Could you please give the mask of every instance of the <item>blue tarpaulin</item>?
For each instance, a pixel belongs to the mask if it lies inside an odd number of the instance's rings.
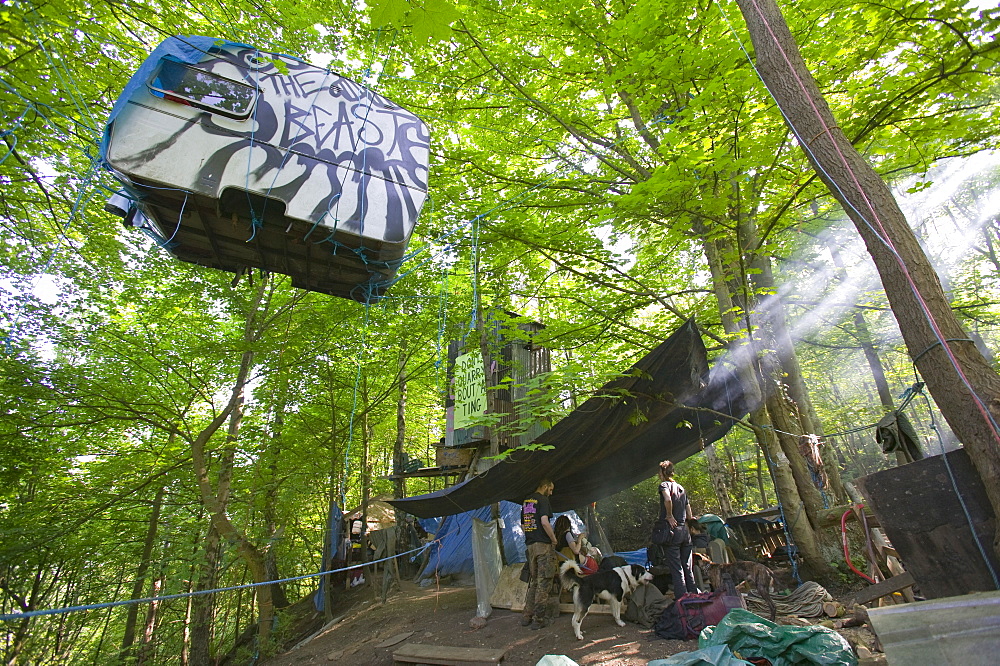
[[[491,507],[487,506],[476,510],[447,516],[443,519],[430,547],[430,554],[427,563],[417,578],[426,578],[435,576],[471,574],[473,570],[472,529],[472,518],[488,521],[492,520]],[[500,516],[503,521],[502,537],[505,562],[525,562],[524,536],[520,523],[520,504],[503,501],[500,505]]]
[[[328,527],[330,561],[322,563],[320,571],[324,571],[329,570],[328,567],[336,557],[341,544],[341,529],[343,518],[343,513],[335,502],[331,506]],[[314,604],[317,611],[323,611],[325,604],[325,588],[328,576],[320,576],[319,587],[314,596]]]
[[[431,551],[426,565],[419,575],[418,579],[449,575],[471,575],[473,571],[472,530],[472,519],[477,518],[483,521],[491,521],[491,507],[484,507],[477,510],[448,516],[443,519],[435,535],[435,541],[431,546]],[[500,513],[504,526],[502,531],[504,555],[504,560],[507,564],[525,561],[525,551],[524,534],[520,524],[521,505],[503,500],[500,504]],[[585,527],[574,511],[564,512],[569,516],[574,533],[580,533]],[[553,516],[554,520],[563,514],[558,513]]]

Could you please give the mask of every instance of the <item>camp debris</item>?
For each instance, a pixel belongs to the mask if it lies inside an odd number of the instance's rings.
[[[101,146],[102,161],[124,186],[105,208],[123,217],[127,225],[141,229],[181,260],[237,273],[252,267],[291,276],[294,286],[366,302],[383,294],[395,277],[427,193],[429,133],[425,124],[415,115],[350,79],[290,57],[211,37],[170,37],[160,44],[133,75],[112,110]]]

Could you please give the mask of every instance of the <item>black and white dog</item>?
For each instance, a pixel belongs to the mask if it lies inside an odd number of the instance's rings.
[[[583,640],[581,625],[595,599],[607,602],[611,609],[614,620],[620,626],[626,626],[621,619],[621,608],[625,596],[643,584],[647,584],[654,578],[643,567],[636,565],[627,565],[601,571],[588,576],[583,576],[577,562],[570,560],[563,563],[560,569],[560,576],[564,589],[573,589],[574,610],[572,624],[575,635],[579,640]]]

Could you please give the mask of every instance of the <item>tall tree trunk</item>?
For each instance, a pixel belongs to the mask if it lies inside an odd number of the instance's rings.
[[[852,316],[856,337],[862,349],[863,354],[870,369],[883,413],[888,413],[895,409],[893,397],[883,368],[863,312],[860,308],[855,308]],[[835,243],[830,239],[828,245],[834,264],[841,279],[846,279],[847,272]],[[911,461],[905,450],[896,451],[897,464],[902,465]]]
[[[1000,377],[962,330],[946,298],[941,283],[886,184],[845,137],[801,57],[800,52],[774,0],[737,0],[754,45],[758,70],[799,139],[818,174],[854,222],[880,274],[884,288],[910,354],[947,422],[963,443],[982,480],[995,516],[1000,516],[1000,485],[994,482],[1000,475],[1000,435],[995,424],[1000,413]],[[1000,556],[1000,529],[994,540],[994,551]]]
[[[709,475],[719,504],[721,517],[727,519],[734,515],[729,496],[729,492],[726,481],[726,471],[724,466],[719,460],[716,454],[715,444],[704,447],[707,462]]]
[[[763,474],[764,464],[761,447],[756,447],[756,466],[755,473],[759,495],[762,507],[768,506],[768,497],[765,486]]]
[[[759,446],[765,453],[778,500],[786,509],[787,526],[809,572],[813,577],[825,580],[832,577],[832,570],[821,553],[818,539],[809,520],[799,518],[799,510],[803,505],[788,465],[788,460],[781,450],[775,433],[766,414],[766,410],[762,408],[751,415],[751,425]],[[741,326],[734,315],[736,310],[731,290],[727,283],[726,274],[719,246],[712,240],[705,238],[703,246],[712,277],[713,290],[719,304],[721,318],[729,336],[734,338],[738,335],[749,336],[748,330]],[[749,362],[735,364],[745,391],[760,392],[757,371]],[[730,351],[736,358],[739,353],[735,345],[730,345]],[[787,516],[789,510],[794,516]]]
[[[399,355],[399,391],[396,409],[396,435],[393,453],[393,471],[397,474],[403,471],[406,462],[404,449],[406,429],[406,409],[407,387],[406,360],[405,349],[401,349]],[[401,475],[394,479],[394,497],[398,499],[406,496],[406,480]],[[402,531],[402,511],[396,513],[397,519],[397,527]]]
[[[798,489],[787,459],[782,450],[775,432],[768,419],[767,411],[762,408],[751,414],[750,422],[767,460],[776,493],[780,501],[786,528],[790,534],[802,558],[806,577],[824,580],[831,578],[832,572],[828,563],[821,553],[817,536],[806,515],[806,508],[798,493]]]
[[[344,537],[343,533],[338,532],[339,536],[338,542],[334,543],[334,529],[333,518],[342,491],[339,481],[340,457],[339,450],[331,443],[331,453],[326,516],[328,523],[325,533],[323,563],[321,570],[332,570],[339,546]],[[331,573],[325,576],[323,588],[324,595],[323,602],[324,621],[329,623],[333,618],[332,606],[334,601],[335,574]],[[332,406],[331,422],[335,433],[336,430],[336,408]]]
[[[787,323],[787,316],[783,300],[774,280],[770,257],[759,252],[760,238],[754,216],[737,213],[740,249],[750,266],[746,279],[753,287],[753,294],[747,294],[745,307],[762,330],[762,338],[766,337],[775,350],[779,368],[763,374],[762,379],[774,385],[764,389],[768,396],[767,405],[772,422],[779,431],[778,439],[790,463],[800,495],[805,503],[811,523],[815,526],[817,513],[825,507],[822,497],[808,469],[808,465],[798,448],[799,436],[805,434],[821,434],[818,422],[813,422],[811,405]],[[836,486],[833,490],[835,500],[846,496],[834,460],[829,466],[836,477]],[[758,302],[756,294],[769,294]]]
[[[215,608],[215,599],[213,594],[202,594],[191,598],[190,659],[192,664],[211,663],[211,644],[213,631]],[[203,544],[202,560],[200,564],[198,578],[194,587],[196,591],[208,590],[217,587],[222,551],[220,535],[214,523],[209,522]]]
[[[362,449],[361,470],[360,468],[362,492],[361,515],[361,532],[359,536],[359,541],[361,545],[361,558],[364,563],[369,563],[368,522],[368,510],[371,497],[371,480],[370,453],[371,433],[369,429],[369,408],[367,385],[367,376],[363,375],[361,379],[361,395],[363,410],[361,417]],[[366,581],[372,581],[372,573],[367,566],[362,568]]]
[[[817,515],[825,508],[821,494],[813,480],[805,460],[798,450],[798,435],[789,433],[794,433],[796,422],[791,421],[793,417],[783,395],[779,389],[783,386],[779,383],[776,389],[772,389],[764,402],[779,445],[788,462],[800,498],[805,506],[807,519],[815,528]]]
[[[149,566],[158,530],[158,523],[166,488],[165,484],[158,489],[154,498],[139,563],[137,569],[130,599],[141,599],[145,585],[145,579]],[[121,660],[126,661],[130,658],[132,652],[131,647],[134,643],[138,612],[138,604],[131,604],[128,608],[122,644]],[[171,432],[170,439],[175,437]]]
[[[399,391],[396,408],[396,437],[394,442],[392,466],[393,472],[396,476],[393,481],[394,487],[394,498],[402,498],[406,496],[406,479],[400,475],[405,466],[406,458],[405,448],[406,422],[407,378],[405,339],[398,356],[398,381]],[[410,550],[410,536],[409,527],[402,511],[396,510],[395,514],[396,534],[396,553],[402,553]],[[401,566],[408,577],[415,574],[408,565],[408,558],[404,558],[397,564],[394,559],[393,565],[397,571]]]
[[[279,527],[276,508],[278,492],[281,483],[279,479],[278,464],[280,457],[284,431],[284,415],[287,403],[287,379],[283,376],[279,380],[280,385],[275,402],[271,436],[267,442],[262,460],[268,461],[265,472],[266,484],[262,512],[268,537],[268,545],[264,551],[265,567],[269,580],[281,580],[274,544],[280,537],[283,527]],[[290,603],[280,583],[269,586],[275,607],[279,609],[288,607]]]
[[[248,315],[244,331],[245,350],[241,357],[239,369],[228,404],[216,416],[194,439],[191,444],[193,466],[202,501],[220,535],[229,542],[236,545],[237,551],[247,564],[254,582],[261,583],[268,580],[263,554],[231,521],[227,514],[228,485],[216,491],[209,476],[206,448],[211,438],[242,403],[245,388],[253,362],[252,345],[255,341],[257,321],[267,282],[263,279],[258,287]],[[269,642],[273,615],[273,607],[270,586],[257,587],[258,623],[258,645],[263,646]]]
[[[154,663],[156,648],[154,637],[155,631],[158,621],[158,613],[160,602],[154,601],[148,605],[140,646],[137,653],[136,666],[143,666]],[[164,579],[162,570],[152,582],[150,593],[151,597],[159,596],[163,589]]]
[[[875,383],[880,402],[885,412],[892,411],[895,407],[892,394],[866,320],[862,310],[854,307],[852,318],[854,325],[856,338],[861,348]],[[827,238],[827,244],[838,278],[842,281],[847,281],[847,271],[838,247],[832,238]]]
[[[43,556],[42,560],[37,564],[30,592],[26,596],[19,594],[13,587],[9,586],[4,578],[0,577],[0,587],[12,600],[21,612],[29,612],[37,609],[37,604],[43,597],[43,588],[45,575],[48,565]],[[29,630],[33,622],[33,618],[26,618],[16,623],[16,628],[13,632],[13,636],[8,639],[4,656],[6,666],[16,666],[21,663],[21,654],[25,648],[30,634]]]

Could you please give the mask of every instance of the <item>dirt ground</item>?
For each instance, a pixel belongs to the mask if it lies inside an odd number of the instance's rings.
[[[520,626],[520,613],[495,608],[483,628],[475,629],[470,624],[476,613],[476,593],[474,587],[447,586],[422,588],[404,581],[401,590],[390,596],[385,604],[380,603],[371,588],[352,591],[340,606],[335,623],[306,642],[266,662],[264,666],[289,666],[303,664],[356,664],[389,665],[393,663],[392,652],[407,643],[465,647],[483,647],[507,650],[503,663],[509,666],[534,666],[544,654],[566,655],[580,665],[643,666],[649,661],[697,648],[697,641],[660,640],[650,631],[630,623],[620,629],[608,615],[590,615],[583,622],[584,641],[577,640],[573,634],[568,613],[564,613],[551,626],[535,631]]]

